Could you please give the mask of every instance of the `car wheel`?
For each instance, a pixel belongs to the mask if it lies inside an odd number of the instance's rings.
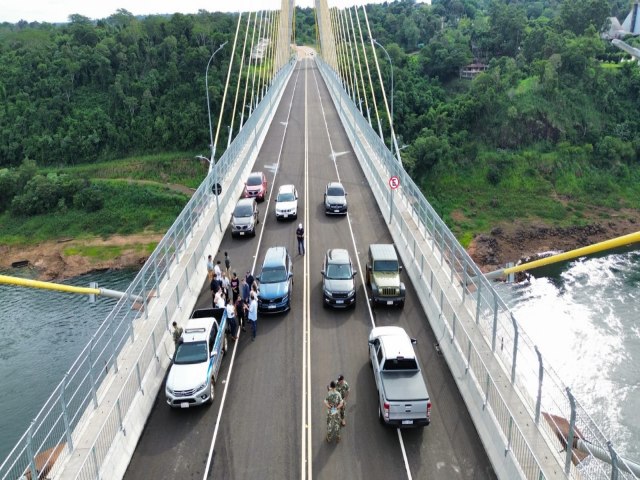
[[[254,226],[253,232],[252,230],[251,236],[254,237],[256,236],[256,230]]]
[[[399,301],[399,308],[402,309],[404,308],[405,302],[403,299],[400,303]]]
[[[212,377],[211,376],[209,397],[206,403],[209,405],[212,405],[214,401],[215,395],[215,393],[214,378]]]

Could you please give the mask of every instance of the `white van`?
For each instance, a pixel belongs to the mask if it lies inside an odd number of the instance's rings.
[[[226,309],[222,308],[195,310],[185,328],[176,349],[166,382],[165,389],[167,404],[172,407],[187,408],[205,403],[212,404],[215,396],[214,387],[221,364],[223,356],[227,349],[227,341],[225,333],[226,325]]]

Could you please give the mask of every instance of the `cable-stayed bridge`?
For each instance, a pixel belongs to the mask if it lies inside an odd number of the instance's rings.
[[[283,0],[280,10],[240,14],[234,36],[224,48],[233,49],[221,105],[231,110],[228,145],[221,158],[216,158],[223,113],[210,124],[210,172],[121,299],[59,385],[0,470],[1,478],[60,478],[470,478],[637,478],[636,466],[619,457],[613,445],[537,351],[498,295],[404,171],[394,130],[392,102],[381,73],[376,43],[364,7],[329,8],[325,0],[315,1],[318,52],[298,47],[292,55],[294,2]],[[213,406],[184,411],[169,409],[164,400],[163,382],[174,350],[169,327],[174,320],[184,324],[193,308],[210,306],[211,298],[206,280],[206,255],[227,251],[238,274],[258,272],[267,247],[285,245],[294,260],[294,289],[291,311],[284,315],[259,318],[256,342],[243,335],[226,352]],[[419,341],[416,345],[433,403],[432,424],[424,430],[392,430],[378,425],[376,387],[367,362],[367,337],[372,326],[401,325]],[[394,243],[402,261],[408,297],[402,310],[371,307],[365,283],[367,247],[374,243]],[[327,248],[347,248],[357,269],[357,308],[337,313],[323,308],[320,269]],[[226,227],[250,171],[266,172],[269,194],[260,207],[260,227],[254,240],[232,239]],[[341,445],[324,443],[326,384],[341,372],[352,385]],[[300,196],[296,223],[276,222],[273,210],[274,193],[281,184],[295,184]],[[345,218],[326,217],[322,201],[326,183],[339,179],[348,190],[349,212]],[[295,229],[300,222],[306,230],[307,254],[296,256]]]

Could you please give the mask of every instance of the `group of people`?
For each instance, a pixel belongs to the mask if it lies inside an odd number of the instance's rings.
[[[246,332],[245,319],[249,322],[252,332],[252,341],[256,339],[257,329],[257,321],[259,284],[248,270],[245,277],[240,279],[234,270],[229,278],[230,262],[228,253],[224,252],[225,270],[222,269],[220,259],[214,264],[211,254],[207,259],[207,269],[214,308],[226,308],[230,334],[233,340],[237,340],[237,330],[239,325]]]
[[[349,385],[341,373],[336,381],[332,380],[328,386],[328,392],[323,403],[327,409],[327,434],[326,438],[327,442],[331,441],[332,437],[335,437],[337,442],[340,442],[340,432],[342,427],[346,426],[345,412],[346,410],[346,402],[349,395]],[[337,409],[337,413],[334,413],[334,409]],[[339,417],[339,424],[337,422]]]

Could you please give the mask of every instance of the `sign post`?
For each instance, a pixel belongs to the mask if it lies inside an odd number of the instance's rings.
[[[390,188],[389,199],[389,204],[390,212],[389,219],[389,223],[390,225],[392,221],[393,211],[393,193],[400,185],[400,181],[399,177],[394,175],[395,176],[391,176],[388,183]]]

